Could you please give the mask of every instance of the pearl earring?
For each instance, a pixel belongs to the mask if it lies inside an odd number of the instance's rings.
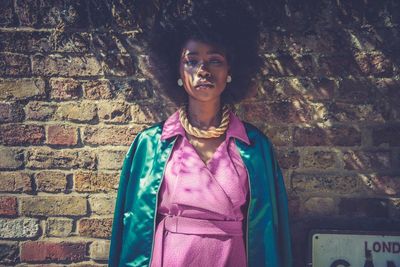
[[[177,84],[180,86],[184,85],[183,84],[183,82],[181,78],[180,77],[177,81]]]
[[[230,83],[232,80],[232,78],[229,74],[227,77],[227,81],[226,79],[227,83]]]

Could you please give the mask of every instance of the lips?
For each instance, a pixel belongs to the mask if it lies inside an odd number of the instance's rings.
[[[198,88],[200,89],[201,87],[206,88],[210,88],[214,86],[212,83],[199,83],[201,84],[197,84],[195,87],[196,89]]]

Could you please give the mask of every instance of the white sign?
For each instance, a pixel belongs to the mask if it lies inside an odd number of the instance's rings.
[[[400,235],[387,235],[363,234],[353,233],[349,234],[337,233],[321,233],[313,232],[311,238],[312,251],[311,256],[311,262],[308,266],[317,267],[400,267]]]

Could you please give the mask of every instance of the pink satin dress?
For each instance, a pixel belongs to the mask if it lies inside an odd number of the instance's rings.
[[[227,130],[226,138],[216,150],[209,162],[204,163],[194,148],[189,142],[179,121],[178,113],[176,112],[165,122],[161,139],[179,135],[166,166],[166,167],[158,198],[157,223],[151,267],[199,267],[203,266],[224,267],[246,267],[245,233],[244,222],[246,214],[248,191],[248,178],[246,169],[234,142],[235,137],[246,143],[250,143],[242,123],[232,112],[230,116],[230,124]]]

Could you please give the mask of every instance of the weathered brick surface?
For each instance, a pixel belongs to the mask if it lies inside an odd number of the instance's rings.
[[[53,145],[72,146],[77,145],[78,141],[78,128],[73,126],[63,125],[49,125],[46,129],[46,133],[47,139],[46,144]]]
[[[40,121],[51,120],[57,108],[57,105],[53,103],[30,101],[25,107],[26,119],[29,120],[38,120]]]
[[[309,216],[332,216],[336,214],[337,214],[338,210],[337,209],[337,205],[334,199],[333,198],[321,197],[314,197],[307,199],[304,204],[304,213]]]
[[[0,192],[31,192],[32,190],[31,179],[29,174],[28,173],[16,172],[0,172]]]
[[[129,105],[126,104],[122,102],[104,102],[99,105],[98,110],[98,115],[100,120],[105,122],[108,123],[124,123],[129,121],[130,119]]]
[[[102,151],[98,152],[97,156],[98,162],[97,168],[100,170],[121,170],[122,166],[122,163],[125,157],[126,153],[126,151],[108,150],[104,150],[106,151]]]
[[[0,158],[1,156],[0,165],[0,169],[17,169],[22,166],[23,166],[24,160],[23,150],[18,148],[14,148],[0,147]]]
[[[66,103],[60,104],[57,110],[55,115],[57,120],[63,120],[61,121],[67,120],[77,122],[89,122],[93,120],[96,116],[96,114],[97,108],[95,104],[92,103],[82,102],[75,103],[77,102],[73,103]]]
[[[0,54],[0,75],[5,76],[27,76],[31,74],[31,66],[30,59],[28,56],[20,54],[6,53],[8,54]]]
[[[96,80],[94,81],[89,81],[85,82],[82,84],[83,88],[83,94],[85,98],[93,100],[108,99],[112,99],[113,97],[113,91],[111,87],[111,83],[107,80]]]
[[[348,146],[361,146],[361,135],[360,130],[352,126],[333,126],[328,128],[318,127],[294,127],[294,145],[297,146]]]
[[[302,166],[305,168],[313,168],[321,170],[330,168],[334,168],[338,166],[337,160],[337,156],[334,152],[328,151],[306,151],[303,153],[302,162]]]
[[[23,120],[24,118],[24,111],[21,105],[19,105],[16,103],[0,103],[0,123],[9,122],[19,122]]]
[[[19,249],[18,242],[6,241],[0,241],[0,263],[2,264],[6,264],[8,265],[16,263],[18,259],[19,255]]]
[[[89,198],[89,203],[92,214],[97,215],[111,215],[114,213],[116,197],[115,195],[111,195],[107,194],[108,195],[94,195]],[[118,182],[119,181],[115,181],[114,184]]]
[[[370,104],[366,104],[356,105],[345,103],[333,103],[326,106],[327,110],[327,114],[326,116],[329,120],[337,122],[356,122],[358,121],[363,122],[367,121],[372,122],[384,122],[387,117],[385,113],[381,111],[375,106]]]
[[[288,127],[284,126],[280,127],[268,127],[268,126],[263,129],[259,127],[275,146],[287,146],[291,144],[292,140],[292,136],[290,132]]]
[[[338,206],[339,210],[339,214],[344,215],[356,217],[356,216],[367,217],[388,217],[389,211],[388,206],[389,208],[388,201],[385,199],[369,198],[365,199],[351,198],[341,198]]]
[[[383,150],[377,151],[367,151],[351,150],[343,152],[343,159],[345,164],[345,168],[351,170],[386,170],[390,168],[391,162],[391,152]]]
[[[44,127],[42,126],[30,124],[6,124],[0,126],[0,144],[9,145],[38,145],[44,143],[45,135]]]
[[[101,126],[103,127],[95,126],[88,126],[83,129],[83,137],[82,139],[84,144],[89,145],[123,145],[127,146],[131,144],[134,139],[136,135],[143,127],[131,126]]]
[[[79,215],[86,215],[87,211],[87,203],[85,197],[77,196],[64,196],[60,195],[58,196],[44,196],[24,197],[20,198],[20,210],[22,215],[31,216],[46,216]]]
[[[14,238],[18,238],[25,239],[37,237],[39,233],[39,220],[31,218],[22,218],[10,219],[0,218],[0,229],[2,229],[0,232],[0,238],[9,239]]]
[[[73,220],[68,218],[48,218],[46,221],[46,235],[50,237],[66,237],[71,235],[73,228]]]
[[[400,146],[400,126],[398,125],[389,125],[385,127],[381,127],[373,129],[372,132],[373,145],[378,146]]]
[[[111,236],[112,218],[84,218],[78,221],[78,223],[79,235],[82,236],[98,238],[108,238]]]
[[[400,175],[395,175],[373,174],[364,174],[362,175],[361,175],[363,182],[364,188],[366,188],[367,192],[372,192],[378,195],[382,195],[395,196],[399,194],[400,192]]]
[[[313,193],[318,192],[336,194],[345,194],[359,192],[361,191],[360,184],[360,178],[356,176],[341,175],[323,174],[318,174],[314,173],[310,174],[298,173],[294,173],[291,179],[292,189],[296,191],[301,192]]]
[[[86,246],[87,246],[85,242],[75,242],[63,241],[59,242],[43,241],[29,241],[21,244],[21,261],[28,262],[34,262],[47,261],[49,260],[58,262],[61,261],[65,261],[72,262],[81,261],[84,259],[87,252]]]
[[[113,191],[118,188],[119,178],[119,173],[109,173],[87,172],[78,172],[74,174],[74,187],[76,191],[81,192],[102,192]]]
[[[294,169],[298,167],[299,165],[299,161],[300,157],[298,151],[292,150],[283,150],[281,149],[277,151],[277,157],[280,167],[284,169],[288,169],[289,168]]]
[[[81,91],[80,84],[77,80],[69,78],[53,78],[51,79],[50,80],[50,84],[51,88],[50,97],[55,100],[74,100],[79,98],[81,94]]]
[[[44,172],[40,172],[35,175],[35,179],[37,188],[38,191],[49,192],[61,192],[66,190],[67,182],[67,177],[65,173],[53,171],[42,171]]]
[[[109,241],[101,240],[95,240],[90,246],[89,250],[90,254],[90,258],[94,260],[108,260],[110,247],[110,243]]]
[[[32,60],[32,65],[33,73],[37,75],[52,76],[65,76],[69,77],[82,76],[95,76],[104,74],[101,66],[98,60],[94,57],[87,56],[83,59],[82,57],[67,56],[67,57],[60,55],[48,55],[50,56],[35,55]]]
[[[355,58],[360,69],[364,75],[385,76],[389,76],[393,75],[393,64],[390,59],[390,58],[386,56],[382,53],[378,53],[374,52],[376,53],[358,53]]]
[[[33,97],[38,98],[42,98],[45,94],[45,85],[44,80],[40,79],[31,79],[25,78],[27,79],[0,79],[0,100],[19,100],[33,98]]]
[[[17,199],[16,197],[6,196],[0,196],[0,216],[13,216],[17,215]]]
[[[55,150],[42,147],[44,148],[30,149],[26,152],[26,167],[34,169],[55,169],[53,168],[61,169],[75,169],[79,168],[84,169],[95,169],[96,165],[96,157],[94,153],[89,151],[83,150],[71,150],[67,149],[59,150]]]

